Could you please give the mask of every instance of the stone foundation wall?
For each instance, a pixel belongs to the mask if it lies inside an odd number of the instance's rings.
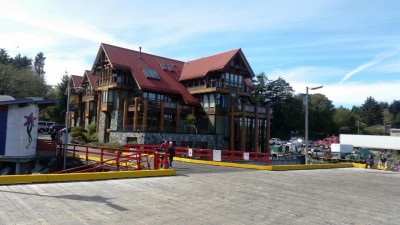
[[[104,113],[100,113],[100,117],[98,125],[99,126],[98,129],[98,141],[100,142],[104,142],[104,129],[105,119],[106,117]]]
[[[186,134],[164,133],[154,133],[128,132],[124,132],[110,131],[110,142],[118,142],[122,144],[126,144],[128,138],[137,138],[137,144],[161,144],[163,140],[167,139],[174,142],[176,146],[182,146],[181,142],[190,142],[193,148],[197,142],[207,142],[208,144],[207,149],[228,149],[228,147],[224,146],[224,139],[223,135],[213,135],[191,134]],[[215,140],[217,140],[217,144],[215,146]]]

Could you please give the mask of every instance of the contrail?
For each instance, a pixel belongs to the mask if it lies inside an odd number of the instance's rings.
[[[400,52],[400,48],[396,48],[396,49],[379,53],[375,58],[370,61],[359,66],[355,69],[349,72],[344,76],[340,82],[341,84],[347,80],[355,74],[356,74],[368,68],[373,66],[390,57]]]

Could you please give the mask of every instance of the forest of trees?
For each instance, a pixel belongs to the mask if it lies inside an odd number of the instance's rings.
[[[372,96],[368,97],[360,107],[354,106],[350,109],[342,107],[335,108],[331,101],[325,95],[319,94],[309,94],[309,131],[310,139],[320,139],[332,135],[337,135],[341,133],[352,134],[367,134],[384,135],[388,133],[383,130],[378,128],[385,126],[389,128],[400,128],[400,101],[396,100],[391,103],[376,101]],[[272,107],[273,111],[273,119],[271,125],[271,136],[287,139],[293,136],[299,136],[304,137],[304,126],[305,120],[304,109],[302,99],[302,94],[295,95],[291,86],[282,77],[275,80],[269,80],[266,74],[261,73],[252,80],[255,85],[253,93],[256,97],[256,101],[263,105],[268,105]]]
[[[309,94],[309,135],[310,139],[320,139],[332,135],[337,135],[341,133],[354,134],[386,134],[382,129],[378,129],[375,125],[381,125],[393,128],[400,128],[400,101],[396,100],[390,103],[376,101],[372,96],[368,97],[360,107],[354,106],[350,109],[342,107],[335,108],[331,101],[324,95],[319,94]],[[38,53],[34,60],[26,56],[22,56],[19,54],[14,57],[10,57],[5,49],[0,49],[0,95],[9,95],[15,98],[36,97],[42,97],[45,99],[60,99],[60,104],[50,107],[46,109],[43,116],[40,120],[48,120],[57,122],[63,125],[66,111],[67,99],[66,93],[69,77],[67,71],[62,77],[60,81],[56,87],[52,87],[46,84],[44,76],[45,72],[44,67],[46,58],[42,52]],[[275,80],[269,80],[266,74],[260,72],[252,81],[254,85],[253,93],[256,100],[260,105],[264,106],[269,105],[273,110],[273,118],[271,126],[271,137],[276,137],[288,139],[292,136],[304,137],[304,111],[302,99],[302,94],[294,94],[293,88],[282,77]]]
[[[65,116],[67,98],[64,94],[67,87],[68,80],[68,76],[66,73],[55,89],[45,82],[45,72],[44,67],[46,58],[42,52],[38,53],[33,60],[27,56],[23,56],[19,54],[12,58],[5,49],[0,49],[0,95],[8,95],[13,97],[16,99],[31,97],[40,97],[44,99],[60,99],[60,104],[55,106],[49,107],[45,110],[43,117],[39,120],[48,120],[57,122],[63,125]]]
[[[0,49],[0,95],[9,95],[15,98],[34,97],[41,97],[45,98],[50,90],[50,89],[46,84],[44,77],[44,68],[45,58],[42,52],[37,54],[34,61],[30,58],[26,56],[22,56],[18,54],[14,57],[10,57],[5,49]]]

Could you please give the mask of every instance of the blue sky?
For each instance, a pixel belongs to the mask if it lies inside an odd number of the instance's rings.
[[[396,0],[375,1],[361,0],[323,0],[227,1],[175,1],[93,0],[82,1],[40,0],[0,1],[0,48],[5,48],[12,57],[19,53],[33,58],[41,50],[47,58],[45,67],[47,83],[56,85],[66,70],[72,75],[82,75],[85,69],[90,69],[101,42],[137,50],[141,45],[143,51],[166,57],[184,61],[191,60],[238,48],[242,49],[253,70],[257,74],[263,72],[271,79],[284,78],[294,89],[296,93],[304,93],[306,87],[325,86],[309,93],[321,93],[327,96],[335,106],[361,106],[369,96],[390,103],[394,100],[400,100],[400,49],[400,1]]]

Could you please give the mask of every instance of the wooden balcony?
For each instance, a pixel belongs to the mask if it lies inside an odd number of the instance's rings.
[[[82,97],[82,101],[87,102],[92,101],[96,101],[97,99],[97,95],[96,97],[93,95],[85,95]]]
[[[131,84],[125,84],[113,82],[100,82],[99,81],[97,90],[101,90],[114,89],[132,89],[135,87]]]
[[[240,88],[236,87],[207,87],[206,85],[202,85],[202,86],[189,87],[187,88],[191,94],[213,93],[216,92],[224,94],[235,94],[239,96],[251,96],[251,93],[243,91]]]
[[[216,92],[217,90],[217,88],[215,87],[206,87],[206,85],[201,85],[203,86],[188,87],[187,89],[189,90],[190,94],[198,94],[205,93]]]

